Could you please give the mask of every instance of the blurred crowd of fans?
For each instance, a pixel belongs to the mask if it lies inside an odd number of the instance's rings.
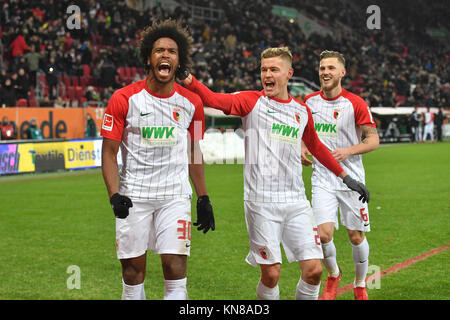
[[[349,1],[304,0],[300,5],[294,0],[225,1],[185,0],[174,10],[165,9],[159,5],[145,11],[137,11],[127,6],[125,1],[104,1],[88,0],[76,2],[82,12],[81,29],[67,29],[67,7],[73,3],[65,0],[29,1],[3,1],[0,13],[0,105],[13,106],[24,100],[26,105],[55,106],[59,107],[74,106],[84,101],[97,101],[104,106],[115,89],[145,77],[142,64],[138,57],[139,33],[153,21],[170,17],[181,20],[189,29],[194,39],[194,74],[215,91],[228,92],[261,88],[258,62],[261,51],[268,46],[289,45],[294,55],[294,74],[317,84],[318,56],[322,50],[339,50],[347,59],[347,75],[343,87],[360,95],[372,106],[450,106],[450,53],[448,44],[430,37],[426,32],[426,27],[439,28],[446,24],[450,13],[449,6],[440,1],[423,2],[419,0],[379,1],[382,15],[382,30],[369,30],[366,25],[368,0]],[[272,4],[293,7],[317,19],[335,33],[332,37],[314,34],[307,38],[297,24],[271,13]],[[189,4],[223,10],[225,16],[216,21],[192,19]],[[35,97],[33,88],[41,88],[43,93],[40,97]]]

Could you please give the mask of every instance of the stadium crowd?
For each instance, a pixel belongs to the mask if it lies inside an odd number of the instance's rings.
[[[66,12],[72,1],[40,1],[3,1],[0,16],[0,106],[35,105],[76,106],[86,101],[98,101],[105,104],[115,89],[144,77],[143,66],[138,57],[139,33],[154,20],[172,17],[188,25],[194,39],[194,71],[197,77],[215,91],[228,92],[260,87],[258,59],[262,50],[269,46],[288,45],[294,54],[294,74],[317,84],[318,53],[325,49],[341,51],[346,57],[348,74],[343,84],[345,88],[362,96],[372,106],[412,106],[417,105],[450,108],[450,54],[449,45],[428,35],[427,28],[441,28],[450,14],[450,8],[441,2],[405,1],[378,1],[383,16],[381,30],[368,30],[366,9],[370,1],[342,1],[304,0],[300,6],[294,0],[224,1],[190,0],[183,1],[173,10],[157,6],[144,11],[138,11],[128,7],[125,1],[106,1],[86,0],[77,2],[82,12],[81,28],[69,30],[66,23],[69,16]],[[318,20],[333,31],[333,37],[313,34],[307,38],[297,24],[271,13],[272,4],[293,7]],[[223,10],[224,14],[219,20],[192,19],[189,4]],[[35,96],[34,87],[42,90],[43,95]]]

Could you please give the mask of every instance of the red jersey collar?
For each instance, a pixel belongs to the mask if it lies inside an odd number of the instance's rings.
[[[173,96],[176,90],[177,83],[174,83],[173,89],[171,93],[167,95],[163,95],[157,94],[151,91],[150,90],[147,85],[147,78],[146,78],[142,80],[143,82],[144,87],[147,92],[151,95],[158,98],[169,98]]]
[[[323,90],[320,90],[320,95],[323,99],[328,101],[332,101],[336,100],[342,96],[343,96],[346,90],[343,88],[342,87],[341,93],[337,96],[333,98],[330,99],[325,97],[323,93]]]
[[[281,103],[287,103],[291,102],[293,98],[292,97],[292,96],[288,94],[288,98],[287,100],[283,100],[275,97],[270,97],[265,94],[264,90],[261,90],[262,94],[268,98]]]

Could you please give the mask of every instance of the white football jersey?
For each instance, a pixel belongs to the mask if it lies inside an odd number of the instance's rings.
[[[171,199],[183,196],[191,196],[192,190],[189,181],[188,166],[189,162],[187,150],[188,139],[195,140],[202,139],[204,130],[204,115],[202,102],[197,95],[175,83],[173,94],[166,96],[156,95],[148,90],[145,79],[116,91],[111,98],[104,115],[101,133],[104,138],[120,141],[123,165],[120,174],[119,193],[137,199],[162,200]]]
[[[319,138],[330,151],[359,144],[361,141],[362,134],[361,125],[376,127],[371,114],[369,107],[362,98],[343,89],[340,95],[333,99],[328,99],[324,97],[322,91],[316,92],[305,97],[305,102],[310,109],[313,117],[315,130]],[[314,158],[312,181],[312,186],[319,186],[331,190],[349,190],[347,186]],[[354,155],[339,163],[346,172],[350,176],[359,181],[365,183],[365,173],[361,155]]]

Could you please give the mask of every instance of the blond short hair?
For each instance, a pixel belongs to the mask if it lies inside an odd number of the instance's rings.
[[[327,58],[337,58],[337,59],[344,67],[345,69],[345,59],[343,55],[340,52],[336,51],[331,51],[325,50],[320,53],[320,61]]]
[[[264,50],[261,54],[261,59],[277,57],[280,57],[285,59],[290,63],[288,64],[292,65],[292,54],[289,48],[287,47],[275,47],[271,48],[268,48]]]

